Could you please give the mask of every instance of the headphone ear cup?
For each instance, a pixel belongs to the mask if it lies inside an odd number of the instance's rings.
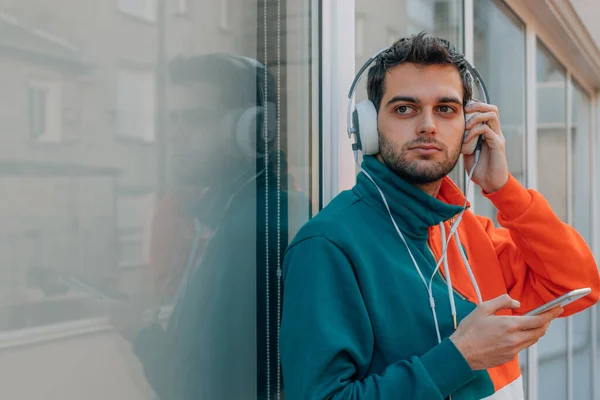
[[[255,158],[258,156],[257,151],[257,139],[260,135],[257,135],[258,130],[262,130],[262,126],[258,126],[258,116],[261,111],[262,107],[251,107],[244,110],[238,118],[235,130],[235,138],[238,149],[246,156],[251,158]]]
[[[237,120],[237,124],[235,131],[236,142],[238,147],[245,156],[252,158],[256,158],[263,157],[269,150],[269,146],[265,147],[264,143],[266,139],[269,144],[275,139],[276,133],[276,109],[274,103],[267,103],[266,114],[263,107],[258,106],[249,108],[243,111]],[[267,128],[265,132],[264,118],[267,118]]]
[[[357,141],[362,151],[363,155],[373,155],[379,153],[379,138],[377,126],[377,112],[373,103],[368,100],[357,103],[353,114],[354,124],[356,131]]]

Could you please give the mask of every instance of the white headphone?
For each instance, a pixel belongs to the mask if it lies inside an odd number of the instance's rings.
[[[255,68],[257,72],[257,85],[260,96],[260,105],[243,110],[237,121],[235,132],[236,142],[242,153],[252,158],[262,158],[269,151],[268,146],[261,152],[257,151],[257,139],[269,144],[276,138],[277,132],[276,126],[277,118],[276,104],[267,98],[266,87],[269,78],[268,76],[269,72],[265,65],[257,60],[246,57],[238,56],[237,58],[248,64],[251,68]]]
[[[240,68],[245,70],[252,69],[256,70],[257,87],[259,96],[259,105],[246,108],[239,108],[229,111],[223,121],[223,132],[231,132],[234,136],[234,140],[239,151],[245,156],[251,158],[263,158],[268,150],[269,145],[276,137],[277,131],[276,127],[277,117],[276,104],[268,99],[266,93],[266,88],[268,77],[268,71],[265,65],[257,60],[251,58],[235,55],[228,54],[224,56],[231,60],[233,64]],[[256,149],[266,142],[267,146],[261,151]]]
[[[347,111],[347,129],[349,138],[352,139],[352,135],[355,134],[355,141],[352,145],[354,151],[360,150],[365,155],[373,155],[379,153],[379,138],[377,126],[377,111],[375,105],[369,100],[365,100],[357,104],[352,109],[352,101],[358,84],[363,74],[367,69],[379,56],[390,48],[390,46],[380,50],[367,60],[360,69],[353,82],[349,91],[348,97],[349,99]],[[467,69],[475,81],[481,94],[483,95],[485,103],[489,104],[489,98],[487,89],[481,76],[474,66],[473,66],[465,59]],[[483,136],[480,136],[475,149],[480,151],[483,140]],[[470,115],[464,115],[467,120]]]

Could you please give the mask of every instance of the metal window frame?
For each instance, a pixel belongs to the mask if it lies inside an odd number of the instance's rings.
[[[572,144],[572,106],[573,97],[572,76],[571,72],[567,68],[566,75],[566,151],[566,197],[567,223],[573,224],[573,203],[572,198],[573,190],[572,173],[573,169]],[[572,317],[568,317],[566,322],[567,372],[567,400],[573,400],[573,321]]]
[[[537,37],[535,29],[532,25],[524,21],[525,25],[526,77],[526,128],[525,139],[526,169],[525,174],[527,187],[537,189],[537,91],[535,90],[536,76],[536,63]],[[537,344],[527,349],[527,363],[526,367],[527,379],[527,398],[531,400],[537,399],[538,393],[537,386],[539,370],[538,365],[538,349]]]
[[[588,183],[591,189],[590,192],[591,197],[590,216],[593,222],[595,219],[595,209],[597,209],[595,202],[595,165],[594,154],[596,118],[595,111],[595,94],[582,87],[571,71],[567,68],[567,113],[567,144],[566,148],[567,154],[567,216],[569,224],[573,224],[574,206],[573,195],[574,197],[573,180],[573,141],[572,130],[574,122],[572,108],[575,84],[588,96],[590,101],[589,140],[590,174],[588,178]],[[568,377],[567,386],[568,400],[574,400],[573,390],[574,388],[573,377],[574,366],[573,355],[574,344],[573,341],[573,317],[567,317],[567,373]],[[595,324],[593,320],[596,312],[596,307],[593,307],[589,310],[590,314],[590,329],[591,351],[589,355],[591,357],[590,364],[592,369],[590,387],[593,399],[597,399],[597,393],[595,393],[595,373],[597,353],[595,349],[597,345],[595,336],[596,333]],[[591,228],[591,239],[593,244],[597,236],[596,232],[598,229],[594,224]],[[598,252],[592,244],[592,249],[597,258]]]
[[[474,0],[463,0],[463,23],[464,25],[463,30],[464,52],[465,58],[472,64],[474,64]],[[465,194],[473,210],[476,210],[475,185],[471,184],[468,191]],[[466,190],[468,177],[468,173],[464,168],[464,164],[461,157],[460,165],[463,170],[464,180],[465,184],[462,190]]]
[[[598,101],[600,91],[595,91],[591,99],[592,105],[592,116],[590,145],[592,153],[591,163],[592,185],[592,221],[596,221],[592,225],[592,231],[594,247],[597,262],[600,262],[600,205],[598,204],[600,199],[600,186],[598,181],[600,164],[596,159],[596,155],[600,154],[600,124],[598,121],[600,117],[600,101]],[[590,325],[592,330],[591,337],[592,344],[591,349],[592,364],[591,365],[592,387],[592,399],[600,399],[600,383],[598,377],[598,368],[597,361],[600,356],[598,349],[598,330],[600,327],[598,324],[598,310],[600,307],[597,303],[592,309]]]
[[[322,116],[321,92],[322,86],[321,68],[322,58],[322,53],[321,49],[322,43],[321,21],[322,17],[321,0],[309,0],[311,9],[310,27],[311,43],[310,47],[311,55],[311,89],[310,96],[311,114],[310,127],[312,134],[310,138],[310,164],[311,175],[309,179],[311,205],[309,207],[309,217],[312,218],[319,212],[322,207],[322,187],[323,177],[322,173],[323,169],[321,163],[323,151],[323,143]]]
[[[321,0],[321,6],[322,18],[321,22],[322,34],[322,96],[321,109],[322,123],[321,128],[323,133],[322,138],[322,207],[330,201],[342,190],[350,189],[355,181],[355,163],[351,146],[352,142],[346,134],[346,109],[348,102],[347,94],[355,75],[355,0]]]

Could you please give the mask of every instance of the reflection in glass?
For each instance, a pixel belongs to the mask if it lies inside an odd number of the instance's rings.
[[[567,195],[566,182],[567,173],[566,154],[567,132],[566,107],[566,77],[565,70],[544,46],[538,42],[536,55],[537,95],[537,127],[538,189],[548,201],[557,215],[565,222],[567,217],[566,208]],[[545,379],[540,379],[538,387],[539,398],[567,398],[567,325],[565,319],[560,318],[552,322],[545,336],[540,339],[538,347],[539,376]]]
[[[5,93],[0,121],[0,183],[4,197],[0,209],[0,399],[103,399],[156,400],[279,398],[283,392],[277,347],[281,291],[279,268],[287,242],[317,209],[319,195],[319,135],[310,122],[316,116],[312,91],[318,59],[313,53],[310,28],[318,14],[309,1],[262,0],[206,3],[176,0],[125,0],[89,2],[1,0],[0,78]]]

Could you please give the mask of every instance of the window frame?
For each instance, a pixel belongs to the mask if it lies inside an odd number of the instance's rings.
[[[127,140],[150,144],[156,142],[158,130],[155,118],[154,118],[157,104],[156,79],[154,71],[150,69],[120,67],[117,72],[116,76],[115,93],[116,100],[115,101],[115,136],[122,139]],[[124,82],[124,78],[131,79],[128,84],[137,85],[143,83],[138,87],[143,89],[138,93],[139,101],[134,104],[143,104],[141,112],[148,111],[149,118],[134,118],[135,124],[138,129],[129,133],[122,131],[122,126],[125,122],[121,118],[126,115],[123,110],[121,102],[124,101],[120,97],[121,86]],[[149,109],[144,110],[145,106]],[[145,103],[149,101],[149,105]]]
[[[27,128],[29,140],[36,143],[55,143],[63,141],[62,124],[62,90],[61,83],[55,80],[35,79],[30,79],[27,87],[28,89],[27,99],[28,109],[28,124]],[[43,112],[43,120],[44,131],[38,134],[32,131],[32,107],[36,108],[32,103],[32,97],[31,99],[32,90],[40,90],[46,93],[43,110],[35,110],[36,115],[33,117],[35,120],[38,116],[36,111]]]

